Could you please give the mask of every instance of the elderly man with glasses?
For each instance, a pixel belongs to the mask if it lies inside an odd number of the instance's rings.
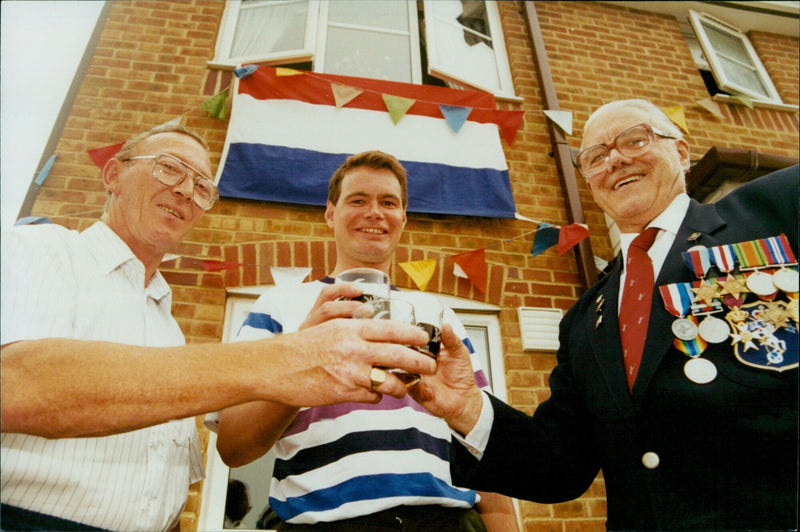
[[[297,407],[324,405],[346,401],[379,402],[383,393],[401,398],[407,391],[400,381],[388,379],[376,387],[370,378],[374,366],[400,367],[412,373],[432,373],[434,361],[403,345],[423,345],[428,335],[416,327],[383,320],[324,320],[316,307],[309,318],[320,325],[272,339],[231,344],[186,344],[182,333],[171,313],[171,290],[157,269],[167,252],[179,245],[218,197],[205,141],[191,130],[176,125],[152,129],[128,141],[116,157],[105,165],[102,178],[109,197],[102,220],[80,233],[52,224],[16,227],[2,237],[2,399],[2,452],[0,463],[3,530],[174,530],[187,498],[189,484],[203,477],[203,462],[193,416],[249,401],[271,401]],[[358,297],[362,292],[346,284],[329,287],[331,297]]]
[[[602,469],[607,494],[608,530],[716,530],[797,529],[798,476],[798,275],[797,271],[798,169],[796,165],[746,184],[714,204],[699,204],[687,196],[684,174],[690,163],[688,142],[658,107],[642,99],[613,102],[595,111],[586,124],[577,163],[594,198],[621,230],[621,251],[608,272],[581,297],[561,322],[558,362],[550,377],[551,396],[529,416],[480,391],[472,381],[465,351],[447,329],[435,377],[426,376],[411,394],[432,412],[443,417],[461,440],[453,446],[453,478],[471,487],[548,504],[580,497]]]

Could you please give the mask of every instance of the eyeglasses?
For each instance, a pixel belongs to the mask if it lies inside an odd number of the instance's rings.
[[[664,133],[646,124],[640,124],[629,128],[619,133],[611,144],[599,144],[588,147],[577,154],[576,159],[578,167],[585,177],[589,178],[604,171],[608,168],[610,153],[615,147],[621,155],[631,158],[639,156],[649,151],[655,142],[655,135],[669,139],[676,139],[678,138]]]
[[[193,172],[193,200],[202,210],[209,210],[219,198],[218,188],[211,179],[205,176],[204,174],[178,158],[168,154],[160,154],[156,155],[147,155],[130,157],[122,161],[153,159],[152,175],[159,182],[167,186],[176,186],[183,182],[189,174]]]

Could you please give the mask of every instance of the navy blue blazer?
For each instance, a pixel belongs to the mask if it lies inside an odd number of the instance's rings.
[[[628,389],[622,361],[617,312],[621,260],[618,256],[610,272],[590,288],[568,312],[561,323],[558,363],[550,378],[551,397],[529,416],[492,397],[495,419],[486,451],[478,462],[459,444],[453,443],[452,473],[459,484],[543,503],[564,502],[582,495],[602,469],[607,494],[609,530],[768,529],[793,529],[797,527],[798,469],[798,368],[780,372],[750,367],[736,360],[730,341],[709,345],[702,356],[715,364],[719,373],[713,382],[699,385],[688,380],[682,369],[688,358],[673,346],[672,317],[667,311],[656,288],[642,362],[633,390]],[[798,257],[798,166],[772,173],[739,188],[715,204],[700,204],[693,199],[655,285],[696,280],[684,264],[681,253],[697,243],[709,247],[785,234]],[[645,453],[656,453],[658,465],[650,470],[642,464]],[[606,302],[598,313],[597,299],[601,294]],[[688,239],[693,233],[701,234],[694,242]]]

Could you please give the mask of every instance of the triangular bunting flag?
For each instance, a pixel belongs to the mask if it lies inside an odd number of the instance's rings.
[[[513,144],[516,135],[522,124],[524,116],[524,111],[494,110],[493,114],[504,138],[509,146]]]
[[[428,284],[434,273],[437,261],[434,259],[429,259],[425,260],[399,263],[399,265],[411,278],[420,290],[425,291]]]
[[[464,279],[468,279],[467,275],[461,267],[461,266],[456,263],[454,263],[453,269],[453,273],[455,277]]]
[[[167,126],[180,125],[182,121],[182,119],[184,115],[180,115],[162,124],[159,125],[161,126]]]
[[[275,286],[288,286],[301,284],[306,277],[310,274],[312,268],[308,267],[270,267],[270,270]]]
[[[334,96],[336,109],[341,108],[363,92],[364,90],[353,87],[331,82],[331,88]]]
[[[277,67],[275,70],[275,75],[280,77],[281,76],[290,76],[303,75],[303,72],[294,69],[282,67]]]
[[[47,178],[56,158],[55,153],[49,157],[44,166],[34,180],[36,185],[41,186]]]
[[[450,128],[456,133],[458,133],[472,110],[471,108],[440,104],[439,107]]]
[[[232,262],[228,262],[209,260],[203,260],[202,263],[204,270],[208,272],[218,272],[229,269],[235,268],[240,266],[244,266],[244,263]]]
[[[566,226],[562,226],[559,233],[558,250],[557,255],[562,255],[581,241],[589,236],[589,230],[587,224],[580,224],[574,223]]]
[[[685,134],[689,134],[684,112],[683,107],[679,105],[662,109],[672,122],[676,124]]]
[[[258,65],[254,65],[250,65],[242,66],[234,69],[234,73],[238,79],[242,79],[247,77],[251,75],[258,69]]]
[[[571,112],[566,111],[544,110],[544,114],[560,128],[567,135],[572,135],[572,129],[573,117]]]
[[[559,235],[559,228],[555,227],[551,224],[542,222],[534,235],[534,239],[531,253],[535,257],[558,243]]]
[[[382,94],[382,98],[387,109],[394,124],[397,125],[416,100],[402,97],[385,94]]]
[[[696,104],[700,106],[718,118],[723,119],[725,118],[718,103],[711,98],[707,98],[696,102]]]
[[[94,149],[87,152],[94,163],[101,169],[103,169],[107,161],[115,156],[120,151],[124,144],[124,142],[116,144]]]
[[[474,286],[483,293],[486,293],[487,271],[487,267],[485,259],[485,249],[478,250],[459,254],[452,256],[453,261],[460,267]]]
[[[201,104],[200,107],[219,120],[225,120],[226,116],[226,108],[227,90],[224,90]]]
[[[752,101],[750,98],[744,95],[740,94],[731,94],[730,97],[738,101],[750,109],[754,108]]]

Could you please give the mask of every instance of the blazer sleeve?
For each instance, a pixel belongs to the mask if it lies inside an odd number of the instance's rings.
[[[500,493],[514,497],[541,503],[561,502],[579,497],[590,487],[600,468],[591,428],[592,424],[576,397],[565,348],[568,344],[567,336],[577,313],[571,310],[560,325],[561,345],[558,355],[558,363],[550,378],[551,397],[537,408],[532,417],[494,397],[490,398],[494,412],[494,420],[488,443],[481,460],[477,460],[459,443],[453,443],[452,468],[455,483],[476,489]]]

